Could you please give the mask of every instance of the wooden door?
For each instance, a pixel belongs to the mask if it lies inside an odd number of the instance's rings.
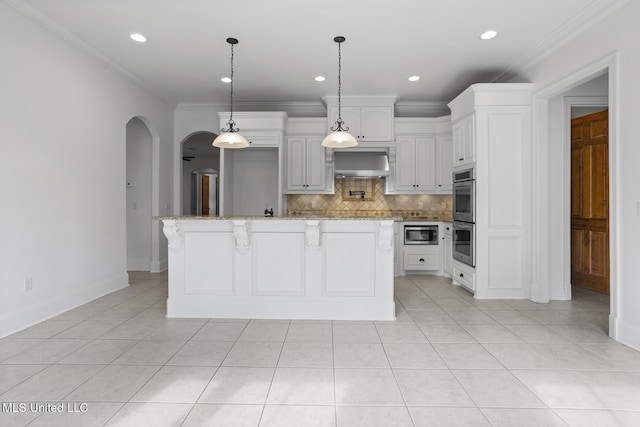
[[[209,175],[202,175],[202,189],[201,193],[202,207],[202,216],[206,216],[210,214],[209,198],[209,193],[210,179]]]
[[[609,294],[609,210],[608,133],[608,111],[604,111],[571,120],[571,284],[599,292]]]

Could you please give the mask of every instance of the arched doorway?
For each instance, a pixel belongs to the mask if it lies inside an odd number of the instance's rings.
[[[153,195],[152,188],[152,172],[153,138],[147,126],[140,118],[134,117],[126,125],[126,202],[127,254],[127,271],[151,271],[152,257],[152,199]]]
[[[205,214],[202,209],[203,177],[208,175],[207,182],[208,187],[207,192],[209,200],[214,192],[217,200],[217,183],[213,177],[218,174],[220,162],[220,149],[212,146],[212,142],[216,136],[214,133],[203,131],[189,135],[183,142],[182,147],[182,169],[181,178],[182,198],[181,202],[182,206],[181,210],[183,214]],[[218,213],[218,203],[208,203],[209,208],[208,215],[214,215]]]

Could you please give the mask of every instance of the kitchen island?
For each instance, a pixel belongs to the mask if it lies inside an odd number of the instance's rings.
[[[391,320],[395,319],[394,288],[394,241],[393,222],[402,218],[264,217],[208,217],[177,216],[173,217],[160,217],[164,224],[163,230],[168,240],[169,256],[167,317],[354,320]]]

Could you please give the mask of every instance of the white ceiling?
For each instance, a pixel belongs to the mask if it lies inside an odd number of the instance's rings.
[[[230,49],[225,38],[236,36],[234,98],[239,103],[267,104],[319,102],[322,96],[337,93],[337,46],[333,39],[337,35],[346,36],[346,42],[342,46],[342,95],[397,94],[401,103],[445,104],[471,83],[495,81],[517,73],[518,68],[545,54],[563,40],[591,24],[624,0],[399,0],[383,2],[376,0],[229,0],[3,0],[42,26],[135,80],[150,92],[171,104],[188,103],[228,102],[229,86],[219,79],[229,74]],[[479,34],[488,29],[496,29],[500,35],[491,41],[480,41]],[[128,39],[131,32],[140,32],[148,37],[148,43],[140,44]],[[422,76],[417,83],[408,82],[407,77],[414,74]],[[326,82],[318,83],[312,79],[319,74],[327,76]]]

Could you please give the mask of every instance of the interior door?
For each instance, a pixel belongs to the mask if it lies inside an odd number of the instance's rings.
[[[202,216],[206,216],[210,214],[209,198],[209,193],[210,179],[209,175],[204,174],[206,175],[202,175],[202,190],[201,194],[202,206]]]
[[[571,284],[599,292],[609,294],[609,197],[608,144],[608,111],[603,111],[571,120]]]

